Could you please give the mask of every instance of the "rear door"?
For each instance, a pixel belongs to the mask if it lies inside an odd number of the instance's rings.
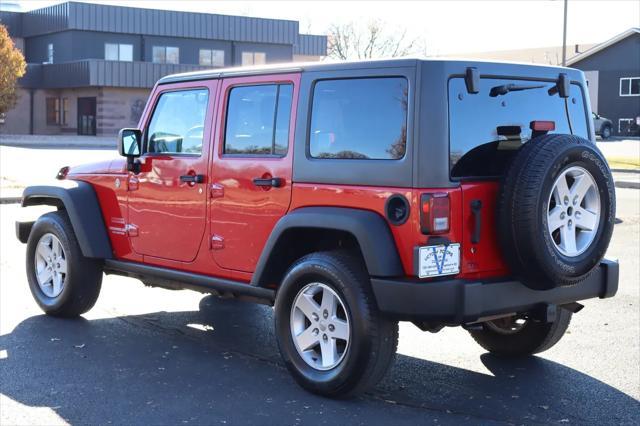
[[[291,198],[292,157],[294,128],[300,74],[282,74],[269,76],[258,76],[224,79],[218,106],[220,124],[211,170],[211,225],[210,246],[216,263],[226,269],[249,272],[253,272],[264,245],[277,221],[287,212]]]
[[[208,164],[210,149],[212,113],[218,81],[164,85],[154,94],[149,111],[143,120],[144,153],[140,158],[140,174],[129,174],[129,190],[128,227],[132,246],[135,252],[141,255],[185,262],[194,261],[206,229],[206,215]]]
[[[500,230],[495,228],[495,212],[500,179],[505,172],[507,166],[519,148],[533,138],[532,121],[553,121],[555,129],[548,133],[573,134],[586,139],[590,139],[585,95],[579,85],[571,84],[570,98],[561,98],[555,89],[556,81],[537,81],[517,79],[481,78],[479,94],[468,94],[463,78],[452,78],[449,82],[450,175],[452,180],[461,182],[463,197],[462,205],[463,235],[462,242],[464,247],[462,269],[466,274],[504,271],[505,265],[499,253],[498,238]],[[523,90],[500,93],[498,89],[510,85],[520,86]]]

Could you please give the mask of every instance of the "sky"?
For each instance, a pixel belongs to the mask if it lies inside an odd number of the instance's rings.
[[[560,46],[562,42],[564,4],[562,0],[464,1],[460,0],[438,1],[432,0],[414,1],[317,1],[291,0],[287,1],[177,0],[79,0],[86,2],[161,9],[203,12],[296,20],[300,22],[300,31],[317,34],[325,34],[330,25],[350,22],[366,22],[372,20],[383,20],[390,31],[398,32],[407,31],[407,37],[422,39],[428,55],[444,55],[537,47]],[[602,42],[632,27],[640,27],[640,0],[568,0],[567,45]],[[62,2],[54,0],[0,0],[0,4],[18,3],[24,11]]]

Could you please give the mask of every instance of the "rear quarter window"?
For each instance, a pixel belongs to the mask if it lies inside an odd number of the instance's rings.
[[[407,80],[402,77],[382,77],[374,78],[340,79],[319,81],[314,85],[309,140],[310,157],[330,159],[377,159],[396,160],[404,157],[406,151],[408,86]]]
[[[463,78],[454,78],[449,81],[450,176],[455,179],[466,178],[498,177],[503,174],[510,159],[520,147],[531,139],[532,133],[530,126],[531,121],[553,121],[556,129],[549,133],[574,134],[588,139],[588,130],[582,89],[577,85],[572,85],[570,97],[566,100],[550,89],[555,87],[555,82],[545,82],[510,79],[480,79],[480,93],[468,94]],[[510,84],[530,87],[525,90],[513,91],[497,95],[495,88]],[[572,124],[568,119],[567,108],[572,118]],[[490,95],[494,88],[494,96]]]

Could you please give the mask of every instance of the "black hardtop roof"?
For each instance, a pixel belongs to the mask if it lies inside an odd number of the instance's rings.
[[[238,67],[196,71],[165,76],[159,80],[157,84],[162,84],[245,76],[321,71],[333,71],[346,70],[415,67],[419,64],[444,66],[459,69],[461,73],[468,67],[477,67],[481,75],[520,75],[524,77],[538,77],[545,78],[552,74],[557,76],[561,72],[565,72],[573,76],[580,72],[579,70],[557,66],[495,61],[480,61],[464,59],[438,58],[427,59],[417,58],[397,58],[395,59],[382,59],[358,61],[330,61],[266,65],[251,67]]]

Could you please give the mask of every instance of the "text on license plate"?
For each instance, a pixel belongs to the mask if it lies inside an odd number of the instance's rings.
[[[419,247],[419,277],[422,278],[437,276],[457,274],[460,272],[459,263],[460,265],[460,244],[454,242],[454,244]]]

